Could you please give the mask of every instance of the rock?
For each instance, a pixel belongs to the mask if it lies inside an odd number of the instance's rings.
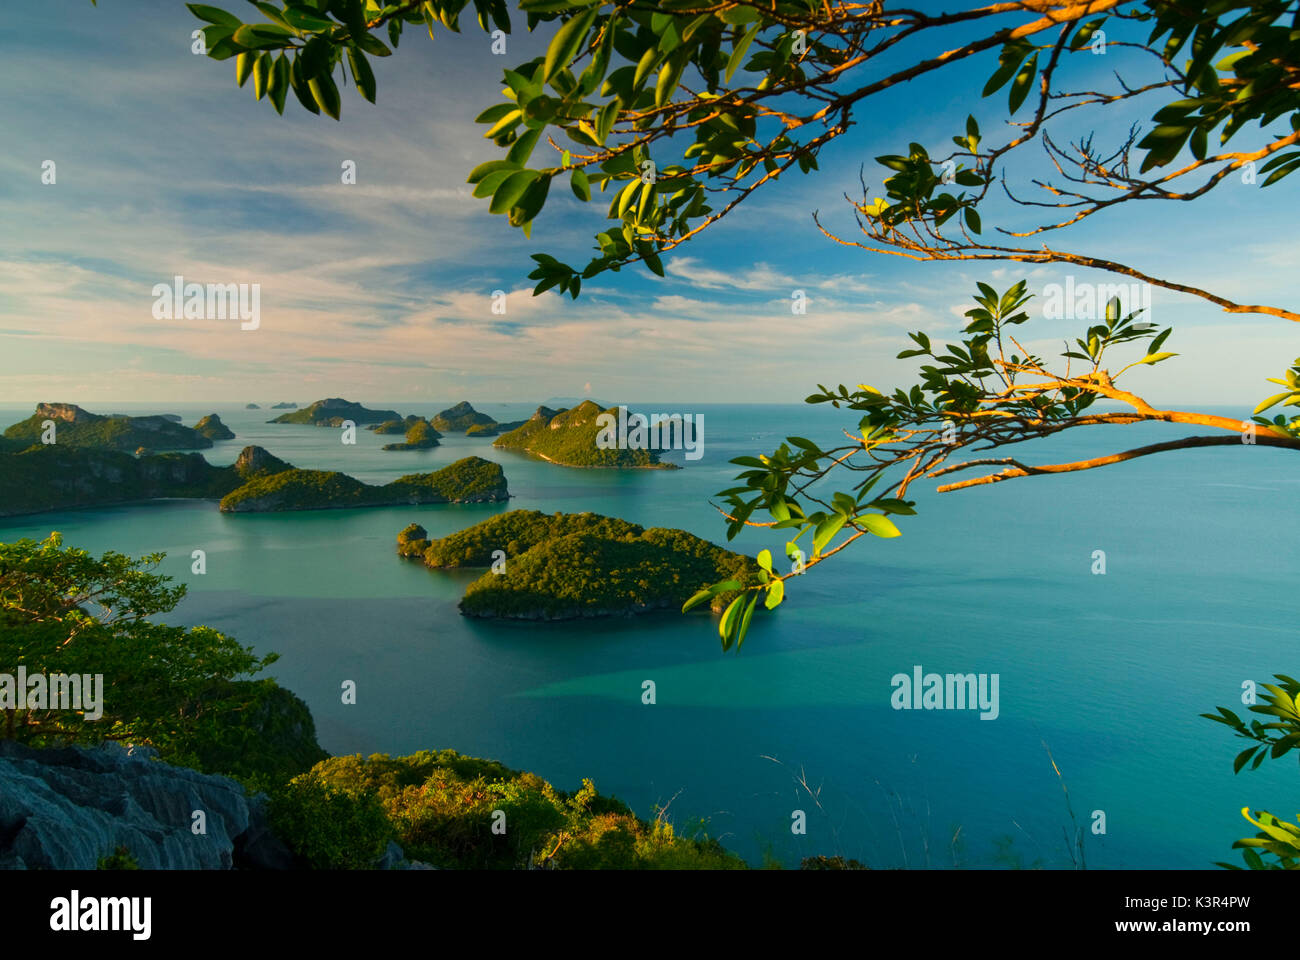
[[[10,741],[0,742],[0,868],[95,870],[99,859],[125,846],[142,869],[229,869],[236,864],[236,849],[254,848],[258,862],[271,862],[275,854],[265,836],[264,813],[256,833],[248,836],[256,816],[243,788],[233,780],[159,762],[151,749],[126,749],[112,741],[97,748],[61,748],[38,750]],[[204,812],[206,833],[196,834],[191,830],[195,810]]]
[[[255,445],[249,445],[242,450],[234,465],[235,470],[238,475],[246,479],[258,476],[275,474],[292,468],[290,464],[271,454],[265,448]]]

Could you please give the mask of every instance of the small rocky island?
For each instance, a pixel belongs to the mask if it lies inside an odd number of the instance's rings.
[[[438,446],[441,435],[425,420],[417,418],[409,426],[405,433],[405,441],[386,444],[381,449],[389,451],[428,449]]]
[[[468,401],[462,401],[440,412],[432,419],[431,424],[435,429],[448,433],[463,433],[467,436],[476,437],[494,436],[501,432],[506,432],[521,426],[525,421],[499,423],[487,415],[475,410]]]
[[[273,405],[270,409],[297,409],[297,404],[292,402],[280,402]]]
[[[360,404],[339,398],[327,398],[315,402],[304,408],[283,414],[267,422],[270,423],[286,423],[338,427],[348,420],[361,425],[402,419],[399,414],[391,410],[372,410]]]
[[[529,420],[494,441],[496,447],[520,450],[553,463],[566,466],[624,469],[677,469],[677,464],[661,461],[659,451],[654,449],[599,448],[596,440],[603,429],[596,419],[604,412],[618,418],[618,406],[604,410],[593,401],[585,401],[571,409],[558,411],[541,405]]]
[[[212,441],[236,439],[236,435],[223,423],[218,415],[214,413],[203,417],[195,426],[193,430]]]
[[[261,409],[259,405],[255,403],[249,403],[245,405],[245,410],[254,410]]]
[[[118,414],[108,416],[91,413],[73,403],[40,403],[32,416],[9,427],[3,432],[6,438],[28,445],[37,444],[73,447],[90,447],[121,451],[134,451],[142,447],[152,451],[205,449],[213,446],[213,441],[196,429],[184,426],[165,415],[136,417]],[[46,421],[53,421],[53,444],[47,443]]]
[[[758,563],[679,529],[645,528],[623,520],[590,513],[568,514],[518,510],[503,513],[444,538],[430,540],[424,527],[412,523],[397,535],[397,554],[420,561],[432,569],[491,568],[468,586],[459,607],[464,616],[533,620],[560,620],[640,614],[660,609],[678,608],[703,586],[732,578],[743,586],[758,582]],[[712,610],[721,611],[738,594],[729,591],[712,599]]]

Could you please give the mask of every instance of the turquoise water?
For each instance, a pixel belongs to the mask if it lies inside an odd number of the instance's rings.
[[[723,540],[725,527],[707,500],[733,478],[732,456],[768,452],[788,432],[830,442],[854,415],[805,405],[688,405],[676,400],[632,409],[705,414],[704,457],[677,471],[607,472],[563,468],[492,448],[491,441],[449,437],[434,451],[382,452],[380,436],[359,429],[357,446],[343,446],[335,429],[264,423],[278,412],[205,404],[84,406],[97,412],[218,414],[238,435],[204,454],[225,464],[252,442],[301,467],[339,469],[371,483],[438,467],[472,453],[503,463],[513,497],[508,505],[436,506],[238,516],[220,514],[212,502],[169,502],[0,519],[0,540],[61,531],[69,544],[138,554],[165,550],[164,570],[191,587],[170,621],[211,625],[280,658],[270,673],[311,705],[322,745],[334,753],[404,752],[445,746],[536,772],[570,790],[586,776],[645,815],[664,802],[676,823],[707,817],[710,832],[754,863],[767,853],[790,865],[816,852],[856,857],[874,866],[1070,866],[1062,831],[1072,823],[1053,757],[1080,825],[1104,810],[1107,831],[1084,844],[1089,867],[1208,867],[1251,830],[1238,812],[1245,805],[1293,816],[1300,772],[1289,758],[1234,777],[1230,762],[1241,747],[1227,729],[1196,716],[1220,704],[1240,710],[1241,682],[1300,671],[1292,587],[1298,478],[1284,451],[1235,447],[1162,455],[1083,474],[1032,478],[943,495],[915,486],[920,514],[899,520],[904,537],[860,543],[790,586],[784,606],[755,622],[741,655],[723,655],[708,616],[661,615],[623,621],[520,625],[468,621],[455,608],[470,573],[435,573],[395,557],[394,536],[414,520],[439,537],[505,509],[588,510]],[[916,665],[933,672],[999,673],[1000,716],[985,722],[973,711],[895,711],[889,678]],[[1145,426],[1094,429],[1016,449],[1028,462],[1052,462],[1132,447],[1193,431]],[[746,532],[736,549],[781,548],[783,537]],[[528,416],[530,406],[475,404],[500,420]],[[422,406],[366,399],[366,405],[428,415],[447,404]],[[29,404],[0,406],[0,425],[29,416]],[[196,548],[207,552],[207,575],[192,575],[189,557]],[[807,811],[808,835],[791,835],[791,813]],[[357,704],[339,702],[344,680],[357,682]],[[657,704],[641,703],[643,680],[656,682]],[[1097,549],[1106,551],[1107,575],[1090,573]]]

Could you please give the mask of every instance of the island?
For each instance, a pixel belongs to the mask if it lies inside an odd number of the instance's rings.
[[[407,475],[383,486],[370,486],[338,472],[300,470],[258,446],[246,446],[232,466],[216,467],[198,453],[129,453],[110,449],[50,444],[0,437],[0,516],[16,516],[59,510],[166,499],[216,499],[227,512],[242,512],[435,503],[505,501],[509,496],[501,466],[476,457],[465,458],[433,473]]]
[[[236,435],[223,423],[218,415],[214,413],[204,417],[195,425],[194,430],[202,436],[214,441],[235,439]]]
[[[468,401],[462,401],[438,413],[431,421],[433,427],[445,433],[464,433],[473,425],[491,425],[496,423],[493,419],[485,414],[476,411]]]
[[[429,449],[438,446],[440,434],[430,426],[428,422],[418,418],[415,422],[410,425],[405,434],[405,441],[386,444],[381,448],[386,451],[399,450]]]
[[[273,405],[270,409],[297,409],[297,404],[292,402],[281,402]]]
[[[372,410],[357,403],[338,398],[327,398],[315,402],[306,407],[283,414],[267,422],[270,423],[286,423],[338,427],[348,420],[359,425],[402,419],[399,414],[391,410]]]
[[[603,428],[596,420],[603,412],[618,417],[618,407],[603,410],[593,401],[585,401],[570,410],[555,410],[543,405],[521,426],[497,438],[494,442],[495,447],[520,450],[555,464],[567,466],[624,469],[678,469],[676,464],[662,461],[656,449],[600,448],[596,441]]]
[[[426,425],[428,435],[436,439],[441,439],[443,435],[433,427],[427,419],[416,415],[409,415],[403,419],[388,420],[380,423],[367,425],[366,429],[381,435],[405,434],[409,430],[417,423],[422,423]]]
[[[506,480],[500,465],[477,457],[466,457],[432,473],[406,475],[381,486],[369,485],[336,471],[290,469],[257,477],[225,496],[219,505],[222,512],[258,512],[354,508],[358,507],[452,503],[474,503],[504,501],[509,497]]]
[[[4,437],[21,442],[25,446],[36,443],[55,446],[86,447],[131,452],[142,447],[152,450],[190,450],[210,448],[214,444],[208,437],[165,416],[134,417],[118,414],[106,416],[91,413],[73,403],[40,403],[32,416],[4,430]],[[53,422],[52,431],[46,429],[47,420]]]
[[[245,407],[246,410],[255,410],[260,409],[259,405],[255,403],[248,403]]]
[[[647,528],[619,519],[592,513],[570,514],[517,510],[498,514],[480,523],[440,539],[430,540],[424,527],[412,523],[397,535],[397,553],[433,569],[484,568],[504,560],[504,568],[491,569],[469,584],[460,603],[460,612],[468,617],[537,620],[561,620],[641,614],[660,609],[678,608],[702,587],[725,580],[735,580],[743,587],[759,582],[758,563],[679,529]],[[733,590],[714,597],[710,607],[717,613],[739,594]]]

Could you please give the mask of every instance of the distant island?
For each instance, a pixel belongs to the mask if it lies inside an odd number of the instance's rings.
[[[500,465],[475,457],[466,457],[436,472],[406,475],[381,486],[368,485],[340,472],[298,469],[293,468],[256,477],[225,496],[220,503],[221,512],[257,512],[352,508],[356,507],[505,501],[509,497],[506,481]]]
[[[393,419],[374,424],[367,425],[366,429],[381,435],[405,434],[415,423],[420,422],[429,423],[426,419],[417,415],[409,415],[403,419]],[[428,432],[436,439],[440,439],[443,435],[430,427]]]
[[[72,447],[91,447],[122,451],[133,451],[142,447],[151,450],[191,450],[213,447],[212,439],[194,429],[175,422],[167,416],[150,416],[136,417],[121,415],[106,416],[90,413],[75,404],[63,403],[40,403],[32,416],[7,428],[4,437],[24,444],[43,443],[47,440],[45,421],[53,421],[53,445]]]
[[[255,410],[260,409],[259,405],[255,403],[249,403],[245,405],[245,409],[250,410]]]
[[[407,475],[383,486],[370,486],[341,473],[297,469],[258,446],[246,446],[233,466],[214,467],[199,453],[144,453],[139,456],[113,449],[34,442],[6,437],[0,438],[0,516],[15,516],[58,510],[162,499],[219,499],[224,512],[241,512],[463,502],[504,501],[509,495],[501,466],[476,457],[465,458],[433,473]]]
[[[283,414],[267,422],[270,423],[286,423],[338,427],[346,420],[350,420],[359,425],[389,421],[402,419],[399,414],[391,410],[372,410],[357,403],[338,398],[327,398],[315,402],[306,407]]]
[[[405,432],[405,441],[386,444],[381,448],[386,451],[428,449],[438,446],[440,434],[430,426],[428,422],[422,419],[417,418]]]
[[[297,409],[297,404],[292,402],[281,402],[273,405],[270,409]]]
[[[628,469],[678,469],[676,464],[661,461],[659,451],[652,449],[602,449],[597,446],[597,436],[602,432],[596,418],[603,413],[618,415],[617,406],[604,410],[593,401],[585,401],[570,410],[555,410],[542,405],[523,425],[493,441],[496,447],[521,450],[553,463],[567,466]]]
[[[459,606],[463,615],[474,617],[537,620],[556,620],[627,615],[678,607],[704,586],[732,578],[743,586],[757,582],[759,567],[753,559],[727,550],[679,529],[645,528],[623,520],[590,513],[568,514],[518,510],[502,513],[447,537],[430,541],[425,528],[412,523],[397,535],[397,552],[402,557],[419,560],[432,569],[489,567],[504,554],[504,572],[488,571],[469,585]],[[712,610],[721,611],[738,594],[731,592],[714,597]]]
[[[487,415],[475,410],[468,401],[462,401],[440,412],[431,421],[431,425],[436,429],[445,433],[463,433],[468,436],[485,437],[512,430],[522,425],[526,421],[516,421],[504,423],[497,422]]]
[[[223,423],[218,415],[214,413],[204,417],[195,425],[194,430],[202,436],[214,441],[235,439],[236,435]]]

